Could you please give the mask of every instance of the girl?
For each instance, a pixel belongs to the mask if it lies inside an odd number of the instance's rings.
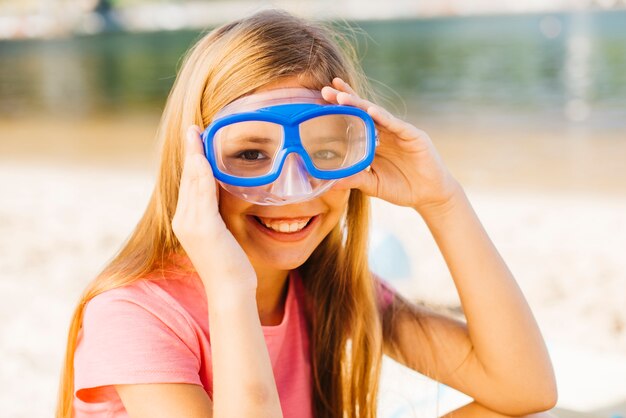
[[[345,417],[374,417],[382,353],[474,398],[475,402],[454,412],[450,416],[498,417],[531,414],[551,409],[556,401],[555,379],[543,339],[521,291],[478,220],[462,188],[446,168],[427,134],[366,99],[366,79],[356,64],[355,52],[338,33],[273,9],[221,26],[203,37],[188,53],[165,107],[158,135],[163,142],[160,175],[147,209],[128,242],[83,295],[72,319],[56,417]],[[467,318],[467,325],[406,301],[368,271],[366,253],[369,196],[412,208],[426,221],[449,267]],[[315,118],[297,123],[300,130],[281,137],[302,110],[317,112]],[[297,136],[303,148],[287,154],[287,144]],[[259,176],[274,181],[257,185]],[[230,118],[230,125],[211,125]]]

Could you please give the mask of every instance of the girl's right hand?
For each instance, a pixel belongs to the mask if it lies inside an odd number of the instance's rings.
[[[217,184],[213,176],[211,167],[205,156],[198,126],[193,125],[188,128],[185,143],[185,159],[180,184],[176,211],[172,221],[172,229],[197,271],[204,284],[208,298],[217,299],[222,295],[234,292],[256,293],[257,281],[255,272],[247,256],[232,234],[227,228],[219,212],[218,203]]]

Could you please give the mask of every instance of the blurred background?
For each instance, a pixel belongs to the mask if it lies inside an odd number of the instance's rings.
[[[81,291],[118,249],[142,214],[154,183],[158,152],[154,138],[160,114],[184,52],[209,28],[267,7],[279,7],[301,16],[350,26],[364,67],[385,107],[429,133],[451,172],[462,183],[484,225],[525,293],[550,349],[559,385],[558,417],[626,417],[626,63],[626,0],[540,0],[490,2],[486,0],[400,0],[391,2],[333,1],[0,0],[0,296],[0,417],[48,416],[53,408],[70,315]],[[430,233],[416,213],[375,200],[370,260],[372,268],[408,297],[462,318],[463,312],[453,283]],[[386,416],[403,416],[393,401]]]

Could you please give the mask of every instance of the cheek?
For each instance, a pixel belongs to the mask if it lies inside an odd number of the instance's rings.
[[[343,211],[347,209],[347,207],[351,191],[349,190],[332,190],[323,195],[323,200],[326,206],[330,208],[331,212],[336,212],[343,213]]]
[[[350,190],[332,190],[323,195],[323,202],[328,209],[327,218],[327,227],[326,227],[328,233],[339,221],[342,216],[346,213],[350,194]]]
[[[243,226],[241,222],[241,216],[250,205],[250,204],[236,197],[219,187],[219,212],[227,227],[236,237],[238,232]]]

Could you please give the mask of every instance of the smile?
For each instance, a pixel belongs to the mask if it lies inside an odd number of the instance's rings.
[[[272,218],[257,216],[249,216],[253,225],[255,225],[257,230],[263,234],[275,240],[289,242],[298,241],[303,239],[310,235],[313,230],[320,219],[320,214],[314,216],[310,216],[287,218]]]
[[[305,228],[312,218],[312,217],[301,218],[281,219],[272,218],[256,217],[264,226],[273,230],[277,232],[286,233],[292,233],[300,231]]]

